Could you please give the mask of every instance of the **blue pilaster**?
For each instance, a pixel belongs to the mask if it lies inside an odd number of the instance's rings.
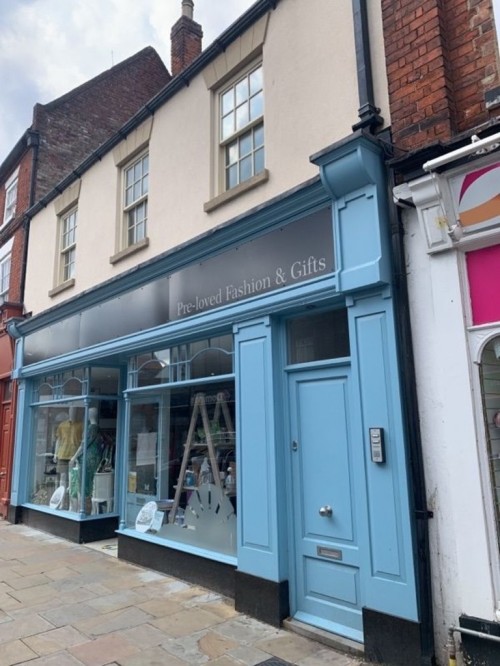
[[[275,417],[273,384],[272,329],[268,317],[244,323],[235,327],[236,375],[237,434],[238,524],[238,571],[273,581],[280,581],[284,574],[278,546],[283,525],[279,523],[278,508],[280,504],[279,492],[283,492],[282,471],[278,469],[275,445]]]

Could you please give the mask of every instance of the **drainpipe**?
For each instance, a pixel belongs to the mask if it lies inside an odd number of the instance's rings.
[[[373,82],[369,41],[369,27],[366,0],[352,0],[356,57],[359,104],[358,114],[360,121],[352,126],[353,131],[367,128],[372,134],[376,132],[377,128],[383,125],[384,121],[380,115],[380,109],[376,107],[374,101]]]
[[[38,132],[28,130],[27,145],[32,148],[33,154],[32,166],[31,167],[29,204],[28,209],[32,207],[35,203],[38,162],[39,148],[39,136]],[[21,270],[21,277],[19,301],[24,307],[24,302],[28,248],[30,225],[30,218],[25,215],[23,221],[24,237],[23,254]]]
[[[397,343],[400,363],[400,376],[402,392],[402,404],[408,444],[408,454],[409,470],[413,501],[412,509],[414,518],[412,522],[415,535],[415,550],[418,606],[421,625],[422,664],[433,664],[434,641],[428,520],[434,516],[427,508],[424,470],[417,397],[406,272],[406,266],[403,237],[404,231],[401,219],[400,209],[394,204],[389,206],[391,244],[394,278],[394,293]],[[394,173],[392,169],[388,169],[388,191],[389,201],[393,201]]]

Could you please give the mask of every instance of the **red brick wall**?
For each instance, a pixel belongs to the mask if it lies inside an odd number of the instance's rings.
[[[172,75],[175,76],[188,66],[201,53],[203,32],[200,25],[186,16],[182,16],[171,29],[171,65]]]
[[[28,148],[19,161],[18,184],[16,212],[14,219],[4,227],[0,229],[0,247],[10,238],[14,235],[14,241],[11,253],[11,273],[8,300],[12,302],[19,302],[22,296],[20,291],[24,248],[24,231],[22,227],[23,215],[29,205],[31,181],[31,165],[33,153]],[[16,166],[10,172],[3,181],[0,181],[0,221],[3,221],[5,202],[5,182],[9,180],[10,176],[15,170]]]
[[[498,54],[490,0],[382,0],[383,19],[393,139],[396,146],[405,150],[414,150],[429,144],[451,139],[455,134],[469,130],[488,120],[490,115],[485,102],[485,93],[499,85]]]
[[[139,53],[55,101],[45,105],[35,105],[33,126],[40,134],[39,161],[36,192],[37,200],[42,197],[112,135],[143,106],[168,83],[171,77],[155,50],[148,46]]]
[[[32,129],[38,133],[40,142],[38,153],[35,202],[49,192],[60,180],[74,169],[91,153],[111,136],[149,100],[170,81],[171,77],[158,55],[150,46],[140,52],[51,103],[35,106]],[[15,219],[0,230],[0,247],[14,235],[14,240],[11,257],[11,274],[8,300],[16,302],[21,299],[25,231],[22,225],[23,215],[30,205],[30,196],[32,161],[36,149],[27,147],[19,161],[18,194]],[[5,183],[18,165],[6,171],[4,182],[0,180],[0,223],[3,219],[5,203]],[[49,258],[48,270],[52,270],[53,258]]]

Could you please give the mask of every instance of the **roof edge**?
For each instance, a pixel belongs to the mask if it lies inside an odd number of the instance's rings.
[[[138,126],[172,97],[189,84],[192,79],[262,16],[268,11],[275,9],[280,0],[259,0],[235,21],[184,70],[177,75],[158,93],[152,98],[113,135],[100,146],[38,202],[25,213],[26,218],[30,219],[45,207],[75,181],[80,177]]]
[[[166,71],[170,74],[162,59],[154,48],[149,45],[132,55],[106,70],[105,70],[59,97],[45,104],[38,104],[45,110],[49,111],[70,99],[80,94],[87,89],[92,87],[96,84],[114,75],[119,71],[127,67],[134,62],[139,60],[147,54],[155,54],[160,62],[164,65]]]

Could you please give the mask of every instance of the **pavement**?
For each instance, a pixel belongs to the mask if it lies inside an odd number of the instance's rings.
[[[284,629],[277,629],[236,611],[232,600],[196,585],[125,562],[117,558],[116,540],[79,545],[28,527],[0,521],[0,666],[27,664],[39,666],[154,666],[194,666],[200,664],[221,666],[360,666],[360,661],[313,640]]]

